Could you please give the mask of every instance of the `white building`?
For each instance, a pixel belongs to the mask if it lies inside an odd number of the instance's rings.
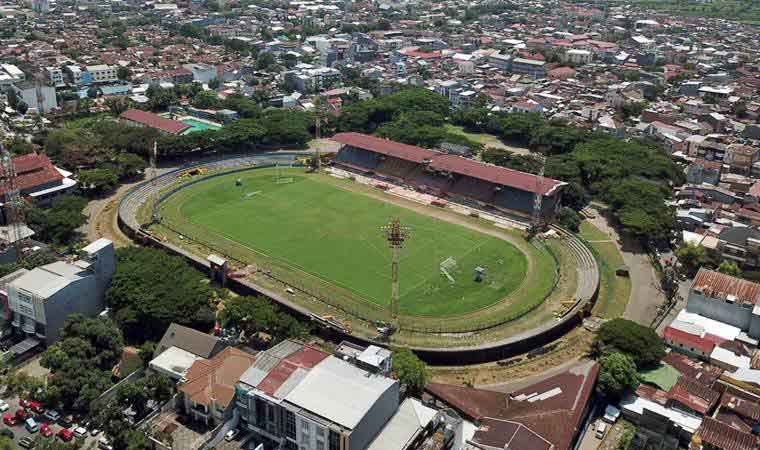
[[[216,67],[204,64],[187,64],[183,66],[186,69],[191,71],[193,75],[193,80],[199,82],[203,84],[207,84],[212,80],[217,78],[217,72]]]
[[[86,66],[86,71],[89,72],[92,78],[92,82],[97,83],[103,83],[114,82],[118,80],[117,71],[118,67],[109,65],[94,65],[92,66]]]
[[[566,52],[564,56],[565,62],[574,64],[579,65],[584,65],[592,62],[593,56],[592,52],[586,50],[576,49],[571,49]]]
[[[27,105],[30,110],[34,110],[41,114],[47,114],[57,107],[57,100],[55,88],[50,86],[40,85],[36,85],[30,82],[13,84],[13,88],[19,98]]]
[[[11,317],[11,325],[20,330],[35,341],[44,340],[48,344],[54,343],[59,339],[62,326],[70,314],[80,314],[91,317],[98,315],[104,308],[104,294],[109,285],[115,266],[115,256],[113,243],[106,239],[99,239],[82,249],[79,259],[71,263],[62,261],[53,262],[30,270],[20,269],[12,274],[15,278],[7,284],[6,288],[8,301],[6,314]]]
[[[20,70],[17,66],[10,64],[0,64],[0,89],[4,89],[15,83],[17,83],[25,80],[26,77],[23,71]]]
[[[56,86],[64,85],[63,72],[60,68],[56,67],[47,67],[46,70],[49,80]]]

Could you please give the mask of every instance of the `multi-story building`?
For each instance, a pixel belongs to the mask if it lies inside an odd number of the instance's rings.
[[[592,62],[593,58],[593,53],[587,50],[577,49],[572,49],[567,51],[564,55],[564,61],[568,63],[579,65],[583,65]]]
[[[92,82],[97,83],[106,83],[118,81],[117,70],[117,66],[115,66],[100,64],[102,65],[98,65],[86,66],[86,71],[90,74],[92,78]]]
[[[522,58],[513,58],[510,69],[512,73],[525,74],[537,78],[545,77],[545,62],[543,61],[534,60]]]
[[[38,84],[31,81],[26,81],[13,84],[13,88],[17,95],[30,109],[34,109],[41,114],[45,114],[50,112],[57,107],[57,101],[56,92],[54,87]]]
[[[193,76],[193,81],[197,81],[201,83],[206,84],[212,80],[217,78],[217,72],[216,67],[210,65],[202,64],[187,64],[183,66],[183,67],[191,72]]]
[[[104,294],[109,285],[115,266],[115,256],[112,241],[105,239],[100,239],[81,249],[80,258],[72,263],[59,261],[44,265],[31,270],[21,269],[8,276],[14,279],[6,285],[7,299],[6,317],[10,318],[11,326],[20,332],[50,344],[54,343],[59,339],[61,329],[70,314],[80,314],[92,317],[100,313],[104,308]]]
[[[686,307],[687,311],[734,326],[745,332],[751,337],[756,339],[760,337],[760,306],[757,302],[760,295],[760,284],[710,270],[701,268],[695,277],[690,288]]]
[[[64,84],[63,72],[60,68],[56,67],[47,67],[46,70],[48,78],[53,85],[59,86]]]
[[[361,368],[343,359],[330,355],[310,346],[289,341],[284,342],[256,356],[256,361],[241,377],[236,389],[237,406],[240,413],[241,428],[255,433],[260,440],[287,449],[310,450],[362,450],[367,448],[399,409],[399,385],[397,381]]]

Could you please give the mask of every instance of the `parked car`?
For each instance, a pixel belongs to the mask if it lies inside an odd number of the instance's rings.
[[[61,416],[59,412],[53,409],[52,409],[45,411],[44,416],[45,418],[54,423],[59,421],[61,418]]]
[[[101,431],[99,429],[95,428],[90,431],[91,436],[93,436],[94,437],[99,435]]]
[[[7,413],[3,415],[3,423],[8,426],[15,426],[18,422],[14,416],[9,413]]]
[[[226,433],[224,438],[225,438],[226,441],[231,441],[239,434],[239,430],[237,429],[231,429]]]
[[[73,438],[74,437],[73,433],[69,430],[65,428],[63,428],[58,431],[57,435],[62,441],[66,442],[70,442]]]
[[[601,439],[603,439],[606,432],[607,427],[607,423],[601,421],[600,420],[597,426],[595,434],[596,438]]]
[[[27,409],[32,411],[37,414],[43,414],[45,411],[43,407],[39,402],[33,401],[28,401],[26,407]]]
[[[4,436],[12,440],[14,439],[15,435],[10,429],[5,428],[1,430],[0,431],[0,436]]]
[[[99,439],[98,444],[98,448],[101,450],[113,450],[113,448],[110,443],[108,439],[104,436]]]
[[[79,426],[74,429],[74,435],[79,438],[83,438],[87,437],[88,433],[86,428]]]
[[[18,422],[21,422],[25,420],[29,415],[29,413],[23,408],[18,408],[15,413],[15,416]]]
[[[34,418],[30,417],[28,417],[25,421],[25,426],[26,430],[30,433],[35,433],[39,430],[39,426]]]
[[[25,436],[18,441],[19,446],[26,449],[30,449],[34,447],[34,442],[31,437]]]
[[[64,417],[59,420],[59,424],[65,428],[71,428],[74,423],[74,419],[72,415],[69,415]]]
[[[47,424],[43,424],[41,425],[40,426],[40,433],[42,436],[49,437],[53,435],[54,433],[53,429]]]
[[[0,412],[4,412],[9,410],[10,407],[6,401],[0,400]]]

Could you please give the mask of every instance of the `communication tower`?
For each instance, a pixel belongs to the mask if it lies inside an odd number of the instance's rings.
[[[8,229],[7,240],[8,238],[8,246],[16,246],[16,260],[21,258],[21,250],[24,238],[23,229],[25,220],[24,217],[23,205],[17,183],[17,175],[10,152],[9,152],[0,141],[0,192],[2,192],[3,210],[6,225]]]

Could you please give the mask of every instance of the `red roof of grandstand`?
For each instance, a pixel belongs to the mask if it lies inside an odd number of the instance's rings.
[[[121,114],[120,117],[124,119],[140,123],[148,127],[154,128],[172,134],[179,134],[192,127],[181,122],[161,117],[155,114],[137,109],[130,109]]]
[[[433,157],[439,154],[438,152],[411,145],[401,143],[373,136],[352,132],[339,133],[332,137],[333,140],[341,144],[350,146],[413,162],[420,163]]]
[[[501,185],[512,187],[521,190],[546,195],[551,194],[557,187],[566,184],[560,181],[510,169],[484,163],[458,156],[445,154],[435,156],[429,165],[432,169],[463,175]]]
[[[16,184],[19,190],[23,191],[31,189],[38,186],[61,181],[64,177],[53,165],[47,156],[34,153],[19,156],[12,159],[16,172]],[[4,194],[7,190],[0,188],[0,194]]]
[[[359,133],[350,132],[336,134],[332,139],[338,143],[417,163],[429,162],[429,167],[433,169],[463,175],[501,185],[512,187],[520,190],[547,195],[553,193],[556,188],[566,183],[549,178],[543,178],[523,172],[483,163],[462,157],[443,153],[419,147]]]
[[[697,335],[691,334],[675,328],[668,326],[664,331],[663,335],[664,339],[682,344],[687,349],[692,348],[706,354],[710,354],[713,350],[716,344],[710,340]]]
[[[703,443],[722,450],[756,450],[758,445],[756,437],[752,434],[741,431],[710,417],[705,417],[698,432]]]

